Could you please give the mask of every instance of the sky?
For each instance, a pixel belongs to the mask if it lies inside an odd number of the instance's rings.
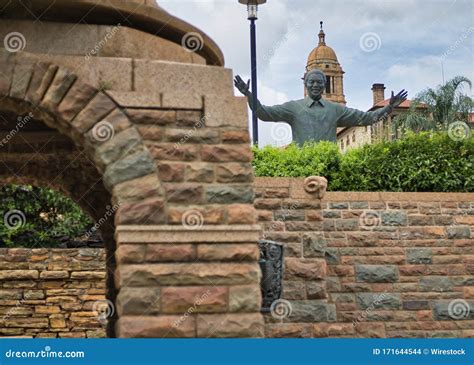
[[[372,94],[371,87],[373,83],[385,83],[387,99],[390,91],[409,90],[409,99],[428,87],[434,87],[458,75],[466,76],[474,82],[474,0],[268,0],[266,4],[259,7],[259,19],[257,23],[258,79],[260,101],[267,106],[303,98],[303,86],[302,79],[308,55],[318,42],[319,22],[323,20],[327,45],[334,49],[344,72],[344,92],[348,106],[364,110],[372,107]],[[158,0],[159,5],[172,14],[196,26],[211,37],[221,48],[225,57],[225,66],[246,80],[250,77],[250,41],[246,7],[235,0]],[[284,124],[259,122],[260,145],[271,144],[277,145],[286,144],[291,140],[290,133],[286,133],[289,141],[275,135],[275,130],[290,129]],[[472,95],[472,90],[466,89],[467,94]]]

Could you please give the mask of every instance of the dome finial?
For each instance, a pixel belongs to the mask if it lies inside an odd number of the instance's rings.
[[[319,41],[318,45],[326,45],[325,40],[325,34],[323,30],[323,21],[320,21],[320,31],[318,35],[319,37]]]

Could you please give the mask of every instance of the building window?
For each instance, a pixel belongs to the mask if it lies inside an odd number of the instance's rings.
[[[326,76],[326,94],[331,94],[332,90],[331,89],[331,76]]]
[[[356,139],[355,132],[353,132],[352,137],[352,142],[355,142]]]
[[[350,138],[351,137],[347,136],[346,143],[347,147],[348,146],[350,145]]]
[[[343,151],[344,147],[344,142],[345,141],[341,140],[341,148]]]

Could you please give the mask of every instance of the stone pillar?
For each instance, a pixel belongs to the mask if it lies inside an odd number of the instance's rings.
[[[118,337],[263,337],[263,318],[259,312],[261,303],[260,284],[260,269],[258,263],[259,252],[256,244],[259,234],[259,226],[250,225],[228,226],[223,225],[192,230],[181,227],[159,226],[117,226],[118,264],[116,276],[116,286],[120,289],[116,305],[119,317],[117,324],[116,331]]]
[[[163,197],[152,193],[158,182],[130,181],[123,185],[114,187],[113,197],[122,203],[115,217],[117,241],[115,283],[118,291],[116,337],[263,337],[264,323],[260,310],[261,302],[258,240],[260,230],[253,205],[253,174],[247,124],[247,107],[245,98],[234,98],[231,71],[222,68],[155,62],[136,61],[134,80],[138,91],[129,93],[109,92],[125,110],[140,133],[157,167],[157,174]]]

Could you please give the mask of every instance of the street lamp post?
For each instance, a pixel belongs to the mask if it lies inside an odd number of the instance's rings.
[[[250,20],[250,29],[251,51],[251,75],[252,93],[254,109],[252,112],[252,126],[253,138],[254,144],[258,144],[258,120],[256,111],[257,99],[257,65],[256,42],[256,24],[258,9],[258,5],[264,4],[268,0],[239,0],[239,3],[247,5],[248,15],[248,20]]]

